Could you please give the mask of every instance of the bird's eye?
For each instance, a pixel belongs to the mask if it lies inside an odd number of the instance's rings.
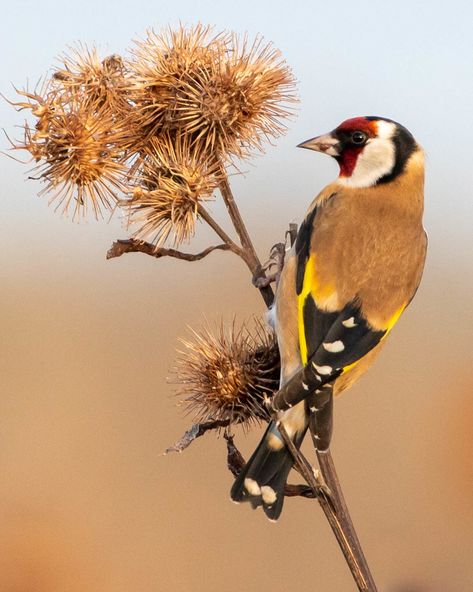
[[[365,143],[367,139],[367,135],[363,132],[359,131],[355,131],[352,135],[351,138],[352,142],[357,145],[361,145]]]

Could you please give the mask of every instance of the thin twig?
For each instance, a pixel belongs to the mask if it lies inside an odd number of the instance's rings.
[[[172,452],[181,452],[187,448],[195,439],[203,435],[208,431],[230,426],[230,420],[211,420],[206,422],[198,423],[192,425],[177,442],[167,448],[164,454],[168,454]]]
[[[244,253],[242,248],[238,246],[210,214],[204,207],[201,203],[198,206],[198,214],[215,232],[223,242],[231,247],[231,250],[237,254],[244,259]]]
[[[332,498],[336,507],[337,515],[340,521],[344,526],[344,531],[354,555],[368,585],[366,589],[370,592],[377,592],[377,588],[365,557],[347,506],[345,501],[336,470],[330,451],[322,453],[317,450],[317,456],[321,472],[332,494]]]
[[[107,254],[106,258],[109,259],[119,257],[126,253],[135,252],[139,252],[144,253],[155,258],[161,258],[167,256],[187,261],[197,261],[202,259],[215,250],[232,250],[230,246],[226,244],[221,244],[209,247],[198,253],[188,253],[179,251],[174,249],[159,247],[147,242],[134,239],[127,239],[123,240],[118,240],[113,243]]]
[[[254,281],[261,277],[265,277],[265,273],[263,269],[236,203],[226,176],[220,183],[219,187],[224,201],[235,229],[239,237],[244,251],[242,256],[253,275]],[[270,285],[258,287],[267,307],[270,307],[274,300],[274,293]]]
[[[317,499],[329,523],[343,553],[350,570],[360,592],[375,592],[377,588],[372,588],[354,550],[352,542],[347,536],[346,531],[346,526],[343,521],[343,516],[340,515],[331,491],[328,485],[328,492],[325,486],[317,478],[312,467],[305,457],[294,445],[282,423],[279,423],[278,429],[285,443],[292,455],[298,469],[314,492]]]

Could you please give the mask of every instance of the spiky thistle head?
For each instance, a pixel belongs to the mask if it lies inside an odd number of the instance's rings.
[[[193,414],[196,421],[225,420],[231,423],[243,423],[247,425],[255,421],[267,421],[269,418],[264,401],[278,389],[280,368],[279,354],[274,334],[260,322],[256,322],[253,332],[245,325],[238,329],[233,325],[225,328],[222,323],[215,334],[208,327],[199,332],[193,332],[193,340],[182,340],[186,350],[181,353],[175,373],[175,380],[179,386],[179,394],[188,411]]]
[[[211,198],[224,173],[220,165],[215,159],[208,156],[201,143],[193,141],[189,136],[166,133],[158,137],[152,138],[140,156],[135,169],[134,189],[132,199],[126,204],[130,217],[130,222],[138,227],[135,233],[136,238],[146,239],[160,246],[171,236],[175,245],[190,239],[194,234],[196,222],[199,217],[199,203]]]
[[[295,100],[293,75],[277,50],[258,39],[251,45],[246,42],[239,43],[236,36],[225,33],[213,34],[211,28],[198,25],[188,29],[181,26],[178,30],[157,34],[150,29],[146,39],[136,42],[132,51],[134,58],[129,65],[130,75],[127,91],[134,108],[131,117],[144,144],[149,138],[164,131],[175,130],[183,131],[202,142],[210,153],[218,154],[223,158],[234,155],[240,157],[247,155],[250,148],[261,148],[262,139],[279,135],[285,128],[283,121],[289,114],[288,103]]]
[[[291,71],[276,48],[271,43],[265,44],[260,36],[250,43],[246,37],[242,42],[236,35],[232,34],[224,52],[216,65],[216,70],[209,79],[193,87],[194,94],[188,102],[188,130],[198,129],[207,139],[210,146],[224,154],[234,155],[241,158],[247,156],[252,149],[263,150],[263,141],[280,136],[286,131],[284,120],[291,115],[290,104],[296,101],[295,92],[295,81]]]
[[[113,209],[120,192],[124,190],[123,181],[124,168],[122,151],[119,147],[120,132],[117,128],[113,117],[108,109],[91,110],[86,96],[81,92],[59,88],[54,84],[46,84],[40,94],[18,91],[27,101],[14,104],[21,109],[28,108],[37,119],[34,129],[25,123],[23,140],[15,144],[14,149],[27,149],[37,163],[34,172],[47,184],[40,194],[46,193],[51,194],[50,201],[56,203],[58,208],[67,213],[72,210],[74,218],[86,214],[90,207],[96,217],[102,216],[103,209]]]
[[[60,89],[69,90],[69,96],[75,96],[79,93],[83,95],[83,99],[91,110],[97,109],[102,111],[108,109],[115,115],[130,108],[124,90],[125,76],[126,72],[124,62],[120,55],[114,54],[101,59],[95,46],[90,48],[85,45],[80,44],[70,49],[68,53],[64,53],[59,59],[60,65],[55,68],[52,78],[53,83]]]

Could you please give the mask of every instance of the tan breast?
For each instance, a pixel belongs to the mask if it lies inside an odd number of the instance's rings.
[[[356,297],[360,300],[366,317],[374,328],[383,330],[398,310],[409,303],[419,284],[425,258],[427,240],[422,224],[423,198],[423,178],[416,166],[389,184],[363,189],[354,189],[333,185],[334,196],[327,200],[316,217],[311,249],[315,256],[318,279],[321,285],[331,285],[335,291],[326,303],[328,310],[338,310]]]
[[[317,279],[322,288],[320,292],[323,298],[317,305],[330,311],[339,310],[356,298],[360,301],[364,315],[374,329],[384,330],[392,318],[410,302],[421,279],[426,250],[426,236],[422,226],[423,198],[423,161],[421,153],[416,153],[409,162],[405,173],[389,184],[363,189],[348,188],[335,183],[326,187],[315,200],[319,208],[315,219],[310,252],[314,257]],[[296,292],[296,256],[293,248],[287,255],[276,296],[276,326],[281,356],[283,383],[301,367],[298,325],[298,300]],[[335,393],[341,392],[359,378],[371,364],[381,349],[382,343],[344,374],[335,382]],[[323,286],[331,287],[324,291]]]

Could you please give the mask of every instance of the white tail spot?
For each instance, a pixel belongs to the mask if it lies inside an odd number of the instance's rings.
[[[277,495],[273,488],[269,486],[261,486],[260,490],[261,492],[262,498],[264,503],[269,505],[273,504],[276,500],[277,499]]]
[[[244,485],[249,494],[255,496],[261,495],[261,489],[256,481],[250,478],[246,478],[244,481]]]

